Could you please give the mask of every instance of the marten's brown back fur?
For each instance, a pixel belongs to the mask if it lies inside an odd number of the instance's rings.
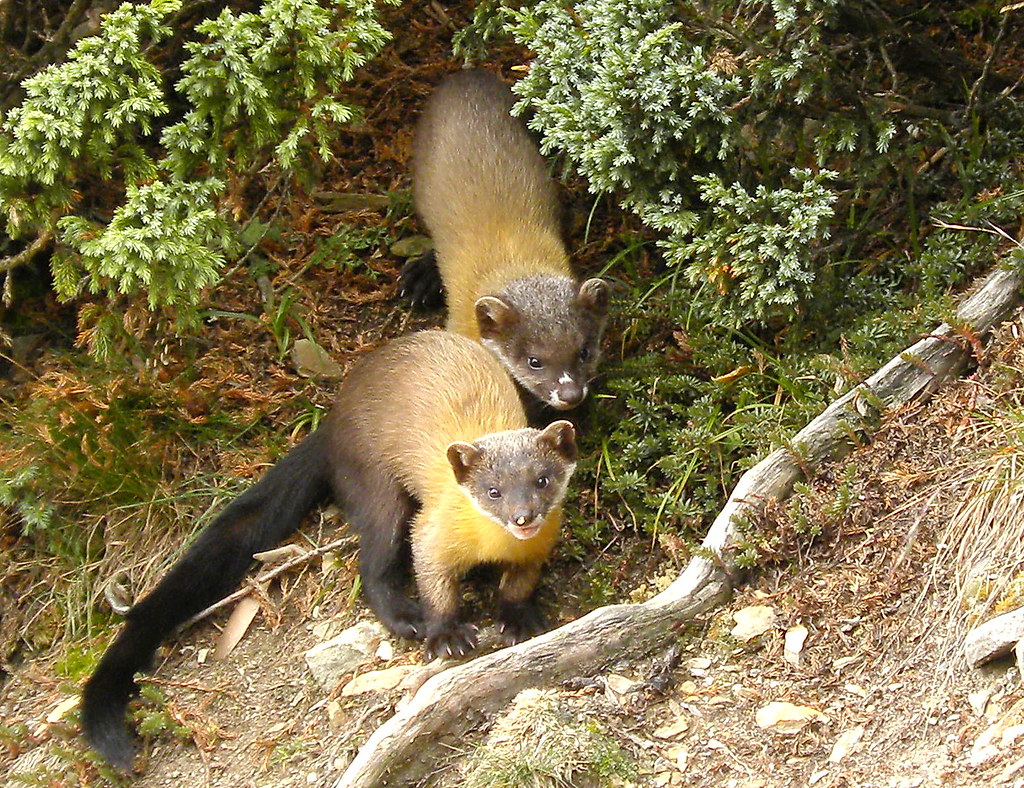
[[[415,140],[414,197],[419,214],[430,230],[448,303],[448,330],[479,339],[474,303],[482,296],[501,292],[513,280],[541,274],[572,278],[561,234],[555,186],[548,173],[547,166],[519,120],[510,116],[513,100],[507,86],[483,71],[464,71],[446,78],[433,94],[419,122]]]
[[[485,434],[527,427],[527,422],[514,385],[499,363],[476,345],[445,332],[433,331],[411,334],[381,347],[352,366],[346,375],[328,419],[331,438],[342,444],[337,449],[377,461],[421,500],[439,487],[454,481],[446,455],[448,445],[455,441],[472,441]]]

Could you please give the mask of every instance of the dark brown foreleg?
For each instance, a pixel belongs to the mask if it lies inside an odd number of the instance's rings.
[[[461,657],[474,649],[477,642],[476,628],[459,621],[461,566],[452,561],[444,535],[444,525],[432,520],[430,513],[420,512],[412,524],[412,548],[415,579],[425,617],[426,629],[425,655],[429,660],[438,657]]]
[[[539,607],[536,592],[541,570],[541,563],[507,565],[504,569],[499,587],[500,603],[498,616],[500,628],[504,639],[510,643],[518,643],[546,630],[548,625]]]

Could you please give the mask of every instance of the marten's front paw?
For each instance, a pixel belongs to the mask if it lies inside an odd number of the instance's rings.
[[[433,631],[427,634],[424,652],[427,659],[431,660],[438,657],[445,658],[458,658],[466,655],[476,648],[477,642],[477,628],[468,624],[449,624],[442,627],[431,627]]]
[[[525,602],[515,603],[503,602],[499,614],[499,628],[502,638],[506,644],[516,644],[548,630],[547,622],[536,603],[532,599]]]
[[[394,625],[391,627],[394,633],[400,637],[418,641],[424,639],[426,627],[422,617],[415,616],[411,616],[406,618],[399,618],[394,621]]]

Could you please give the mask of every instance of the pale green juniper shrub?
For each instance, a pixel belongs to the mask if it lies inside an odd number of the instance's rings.
[[[339,99],[341,88],[391,37],[377,20],[377,0],[265,0],[251,13],[225,9],[190,26],[180,25],[184,0],[153,0],[149,3],[125,3],[103,18],[100,34],[80,40],[62,63],[48,67],[23,83],[24,99],[0,118],[0,232],[24,240],[56,238],[52,262],[54,288],[65,301],[85,293],[106,295],[107,306],[85,310],[80,317],[81,337],[95,354],[105,357],[138,319],[125,320],[129,302],[169,314],[177,330],[194,329],[205,290],[218,280],[226,261],[240,251],[238,221],[250,218],[242,194],[257,176],[270,180],[273,174],[309,182],[312,162],[328,158],[337,130],[357,117],[358,110]]]

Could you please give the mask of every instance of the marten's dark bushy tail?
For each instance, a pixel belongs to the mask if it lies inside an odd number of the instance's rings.
[[[323,427],[306,438],[273,467],[256,484],[227,506],[201,534],[181,559],[174,564],[156,587],[127,613],[125,627],[105,653],[83,690],[81,719],[83,730],[90,745],[109,763],[126,771],[131,768],[134,750],[124,716],[129,699],[137,689],[133,674],[149,668],[154,653],[162,640],[184,622],[237,587],[252,563],[252,554],[272,548],[299,527],[303,518],[329,493],[328,433]]]

